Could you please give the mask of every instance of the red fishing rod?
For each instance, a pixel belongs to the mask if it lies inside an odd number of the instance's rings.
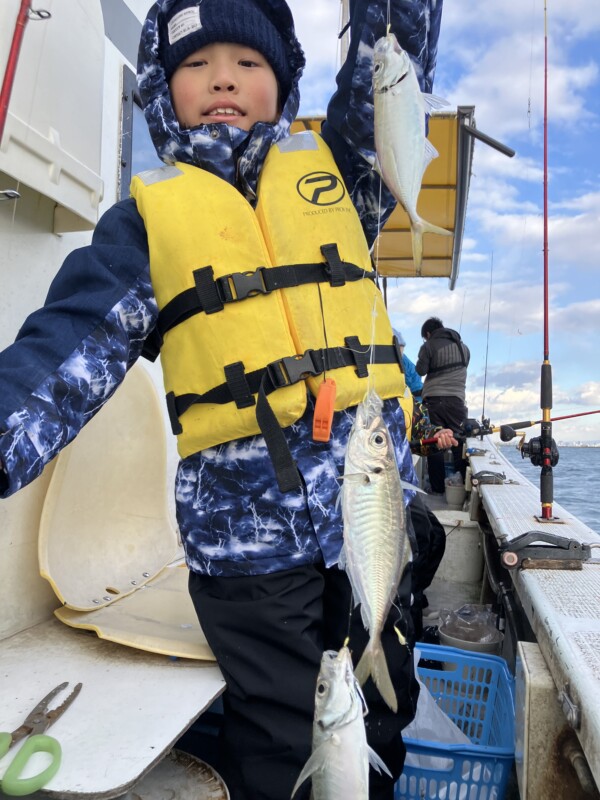
[[[490,432],[500,432],[502,441],[509,441],[517,435],[517,430],[534,426],[544,422],[543,418],[542,420],[512,422],[508,424],[501,425],[497,427],[491,428]],[[593,410],[595,411],[583,412],[556,417],[552,417],[549,421],[554,422],[600,413],[600,410]]]
[[[8,110],[8,106],[14,82],[17,64],[22,41],[26,25],[29,18],[30,0],[21,0],[20,7],[15,25],[14,31],[1,90],[0,91],[0,142],[1,142],[6,120]]]
[[[540,424],[545,420],[537,420],[533,421],[529,420],[509,423],[496,426],[489,425],[489,421],[480,424],[477,420],[468,419],[461,430],[452,432],[456,440],[463,440],[469,437],[481,437],[499,432],[501,440],[505,442],[510,441],[518,435],[518,430]],[[600,413],[600,409],[592,411],[571,414],[551,418],[550,422],[554,422],[586,416]],[[420,440],[421,445],[426,445],[435,444],[437,440],[434,437]]]

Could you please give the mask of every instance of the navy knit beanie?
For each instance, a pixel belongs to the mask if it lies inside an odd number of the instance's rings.
[[[287,96],[291,87],[292,76],[284,40],[274,24],[252,0],[181,0],[175,2],[161,21],[160,36],[160,58],[168,81],[181,62],[194,51],[215,42],[236,43],[251,47],[262,54],[273,69],[283,97]]]

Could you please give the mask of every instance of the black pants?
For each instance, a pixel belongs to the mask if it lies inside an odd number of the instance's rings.
[[[434,396],[425,398],[425,404],[432,424],[439,425],[457,432],[468,416],[468,410],[463,401],[455,396]],[[429,478],[432,491],[442,494],[445,490],[445,478],[444,453],[440,451],[427,456]],[[455,471],[460,472],[464,481],[466,472],[467,462],[462,456],[462,443],[452,449]]]
[[[348,635],[355,664],[368,640],[357,606],[350,616],[351,590],[345,571],[315,566],[306,566],[256,577],[222,578],[190,574],[190,593],[207,639],[214,653],[228,685],[223,697],[224,713],[220,744],[220,762],[217,766],[227,783],[233,800],[289,800],[295,782],[311,751],[314,696],[322,653],[327,649],[339,650]],[[412,578],[408,567],[401,584],[401,612],[392,609],[383,634],[384,649],[398,700],[398,714],[389,711],[370,678],[363,689],[369,710],[366,720],[367,738],[389,768],[394,780],[370,770],[370,800],[393,800],[393,784],[402,772],[405,751],[400,732],[414,716],[418,694],[410,648],[400,644],[392,625],[401,617],[400,627],[410,641],[414,641],[411,617],[407,610]],[[295,797],[301,800],[309,798],[311,784],[308,780]]]
[[[417,494],[408,506],[415,535],[418,552],[412,564],[412,582],[413,602],[410,610],[413,620],[416,640],[421,639],[423,632],[423,624],[422,615],[423,609],[427,607],[428,603],[424,592],[430,585],[445,552],[446,540],[445,530],[435,515],[426,505],[423,499]]]

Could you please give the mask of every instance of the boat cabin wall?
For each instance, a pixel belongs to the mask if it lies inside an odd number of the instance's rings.
[[[7,69],[7,86],[11,92],[0,148],[0,170],[55,202],[53,228],[55,233],[92,229],[96,221],[103,186],[100,171],[100,146],[102,138],[102,95],[104,79],[104,34],[100,0],[76,0],[66,3],[56,0],[48,0],[40,14],[49,15],[41,18],[32,10],[23,18],[20,14],[20,0],[9,0],[2,4],[0,34],[0,61],[3,73],[8,65],[11,42],[19,42],[14,31],[21,31],[21,44],[15,70]]]
[[[26,24],[4,132],[0,146],[0,190],[17,190],[19,199],[0,199],[0,349],[10,346],[27,315],[43,304],[51,281],[70,252],[89,243],[98,217],[121,197],[122,160],[130,158],[128,147],[122,148],[123,127],[131,123],[131,97],[123,101],[125,74],[130,96],[141,25],[151,0],[47,0],[41,5],[53,15],[47,20],[30,19]],[[39,576],[37,549],[38,531],[44,500],[54,466],[50,464],[38,479],[16,495],[0,503],[0,640],[49,618],[59,603],[48,583]],[[0,82],[3,77],[19,7],[19,0],[3,0],[0,9]],[[153,365],[149,370],[162,396],[163,391],[159,365]],[[170,474],[165,478],[171,483],[177,457],[173,444],[170,451]],[[131,141],[131,130],[126,129],[126,138]]]

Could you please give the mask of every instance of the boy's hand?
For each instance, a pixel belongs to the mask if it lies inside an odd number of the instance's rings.
[[[458,441],[454,438],[453,431],[449,429],[442,429],[434,434],[433,438],[435,441],[436,445],[439,450],[447,449],[453,446],[458,446]]]

